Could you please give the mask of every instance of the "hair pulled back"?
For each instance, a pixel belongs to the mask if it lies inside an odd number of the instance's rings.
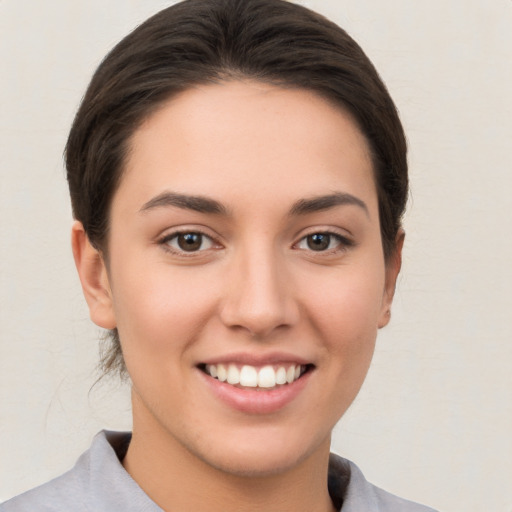
[[[394,103],[373,65],[355,41],[340,27],[308,9],[284,0],[186,0],[159,12],[138,27],[113,48],[100,65],[92,78],[72,125],[65,151],[67,174],[74,217],[82,223],[91,243],[107,257],[110,204],[121,179],[132,136],[141,123],[170,97],[195,85],[238,79],[251,79],[283,87],[303,88],[317,93],[350,113],[367,139],[372,156],[379,206],[380,226],[385,258],[392,256],[407,198],[408,184],[405,136]],[[103,358],[103,369],[126,374],[118,335],[115,329],[111,334],[112,344]]]

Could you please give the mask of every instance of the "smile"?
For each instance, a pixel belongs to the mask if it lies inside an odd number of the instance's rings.
[[[202,366],[203,371],[207,374],[221,382],[224,382],[231,385],[244,388],[253,388],[265,390],[269,390],[286,385],[291,384],[308,371],[310,365],[291,364],[283,365],[267,365],[259,367],[248,365],[224,364],[210,364]]]
[[[208,388],[219,400],[230,408],[246,414],[271,414],[282,410],[295,401],[307,386],[316,368],[314,364],[301,360],[290,361],[289,357],[281,358],[274,354],[264,360],[248,356],[235,355],[234,359],[230,357],[221,362],[215,361],[210,361],[197,365],[199,372]]]

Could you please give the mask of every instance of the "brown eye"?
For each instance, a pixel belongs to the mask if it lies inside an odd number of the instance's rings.
[[[167,237],[163,242],[176,252],[197,252],[208,249],[213,248],[213,242],[210,237],[198,232],[183,232]]]
[[[325,232],[318,232],[316,233],[312,233],[302,238],[295,246],[297,249],[318,252],[336,251],[335,252],[343,250],[353,246],[353,241],[335,233]]]
[[[316,233],[306,237],[307,246],[310,250],[317,251],[323,251],[329,248],[331,243],[331,235],[323,233]]]
[[[202,244],[202,235],[198,233],[184,233],[186,234],[181,234],[177,236],[177,241],[179,248],[185,251],[195,251],[200,249]]]

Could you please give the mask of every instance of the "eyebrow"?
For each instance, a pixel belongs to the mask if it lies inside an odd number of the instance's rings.
[[[163,192],[145,203],[139,211],[143,213],[155,209],[165,207],[176,207],[207,214],[228,215],[228,210],[223,204],[218,201],[208,197],[193,195],[189,195],[171,192]],[[337,206],[350,205],[354,205],[360,207],[369,216],[368,206],[362,200],[348,193],[337,192],[335,193],[303,199],[301,199],[294,203],[289,213],[291,216],[298,215],[304,215],[327,210]]]
[[[302,199],[296,202],[292,207],[290,211],[290,215],[303,215],[323,211],[337,206],[352,205],[359,207],[364,210],[364,211],[369,218],[369,211],[365,202],[358,198],[348,193],[337,192],[331,194],[313,197],[308,199]]]
[[[202,196],[188,195],[170,192],[163,192],[145,203],[140,210],[140,212],[146,212],[158,208],[171,206],[194,211],[201,213],[227,215],[228,213],[226,207],[216,200]]]

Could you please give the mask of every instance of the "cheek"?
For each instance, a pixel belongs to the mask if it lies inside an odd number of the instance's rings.
[[[196,338],[205,320],[214,306],[215,300],[205,287],[205,280],[198,273],[173,271],[172,267],[154,264],[138,265],[131,265],[127,263],[113,276],[113,291],[115,315],[126,361],[134,354],[136,358],[154,359],[159,360],[167,353],[181,351]],[[138,270],[131,271],[131,267]]]
[[[318,313],[315,320],[325,345],[325,350],[336,365],[342,378],[351,378],[360,374],[364,377],[373,354],[377,332],[377,308],[367,302],[363,302],[359,296],[352,294],[348,293],[339,293],[331,302],[324,302],[324,308],[320,310],[322,303],[318,305]]]
[[[340,385],[333,385],[333,389],[344,389],[347,397],[356,394],[363,381],[369,366],[374,350],[382,302],[384,283],[384,267],[377,266],[365,266],[340,269],[336,276],[316,283],[324,285],[316,287],[316,293],[310,293],[306,308],[309,312],[310,321],[323,345],[323,353],[332,371],[330,377]]]
[[[334,341],[338,338],[347,342],[353,340],[354,344],[359,338],[363,338],[369,333],[376,333],[381,310],[384,290],[384,269],[378,266],[374,269],[370,266],[361,266],[360,268],[352,267],[343,268],[331,275],[327,275],[322,279],[317,278],[312,282],[316,282],[315,291],[307,294],[308,308],[318,329],[329,333],[328,338]]]

